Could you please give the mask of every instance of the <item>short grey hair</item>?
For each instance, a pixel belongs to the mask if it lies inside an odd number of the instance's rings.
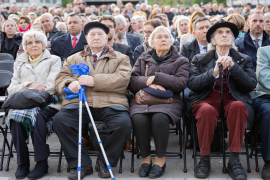
[[[127,25],[127,23],[125,17],[122,15],[116,15],[118,16],[114,16],[116,23],[117,24],[122,23],[124,26],[125,28]]]
[[[32,30],[28,30],[30,31],[25,32],[23,36],[22,43],[23,48],[26,52],[26,48],[27,42],[30,38],[30,37],[34,37],[38,40],[42,42],[43,48],[46,48],[47,46],[47,38],[44,34],[44,33],[38,31]]]
[[[153,44],[152,44],[155,34],[159,31],[166,31],[164,32],[168,33],[168,34],[170,38],[170,42],[172,46],[174,42],[174,39],[169,28],[162,26],[158,26],[158,28],[157,26],[151,34],[148,41],[149,45],[149,46],[153,48]]]
[[[270,13],[265,13],[264,16],[265,14],[265,18],[266,18],[270,17]]]
[[[207,47],[207,51],[216,50],[216,45],[213,44],[212,41],[214,39],[216,31],[211,35],[210,40],[212,42],[209,43]],[[230,45],[229,49],[236,49],[234,50],[238,51],[238,49],[235,44],[234,41],[235,43],[235,38],[233,33],[232,32],[231,30],[232,38],[234,39],[232,40],[233,42],[231,46]]]
[[[51,17],[50,18],[52,21],[53,19],[53,17],[51,13],[45,13],[41,15],[40,18],[40,19],[45,16]]]

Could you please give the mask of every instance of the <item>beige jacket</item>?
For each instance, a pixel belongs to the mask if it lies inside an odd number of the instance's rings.
[[[185,35],[181,35],[180,42],[180,52],[181,52],[183,44],[188,43],[186,42],[190,42],[195,38],[193,34],[183,34]]]
[[[128,109],[127,91],[127,87],[129,83],[131,74],[131,67],[129,58],[127,56],[115,51],[110,47],[108,52],[100,57],[97,62],[95,68],[93,66],[94,59],[92,55],[88,53],[88,47],[83,51],[75,54],[67,58],[64,63],[63,67],[61,71],[56,78],[55,83],[57,92],[60,94],[64,94],[63,91],[64,87],[68,87],[71,82],[78,80],[79,75],[73,74],[70,69],[70,65],[77,65],[80,63],[84,63],[90,67],[89,74],[94,77],[95,87],[85,87],[85,89],[88,105],[95,108],[101,108],[109,106],[121,106]],[[62,105],[62,107],[73,104],[79,104],[79,99],[77,98],[68,100],[64,99]]]

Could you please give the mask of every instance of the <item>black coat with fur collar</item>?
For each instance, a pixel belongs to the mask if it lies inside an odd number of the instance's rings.
[[[254,120],[254,112],[252,106],[252,100],[249,94],[256,86],[257,82],[255,73],[253,67],[252,61],[250,57],[244,54],[238,52],[234,49],[230,49],[229,55],[233,60],[235,64],[230,70],[226,69],[228,87],[233,98],[243,102],[248,110],[247,128],[249,129],[252,127]],[[191,107],[196,103],[203,100],[208,97],[214,86],[215,82],[219,80],[213,76],[213,70],[215,66],[216,62],[218,58],[217,54],[215,50],[212,50],[203,54],[199,54],[194,57],[191,63],[190,75],[188,85],[191,90],[188,101],[188,111],[191,111]]]

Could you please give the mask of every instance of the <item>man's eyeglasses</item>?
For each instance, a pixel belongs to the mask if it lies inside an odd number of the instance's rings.
[[[145,35],[146,34],[150,36],[152,32],[153,31],[143,31]]]

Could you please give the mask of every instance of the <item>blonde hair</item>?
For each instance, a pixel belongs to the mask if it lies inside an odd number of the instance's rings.
[[[184,16],[180,16],[182,17],[177,18],[175,25],[176,23],[176,29],[178,33],[178,37],[179,37],[183,34],[182,33],[180,29],[180,25],[181,21],[185,21],[186,20],[189,24],[189,20],[190,21],[188,17]]]
[[[245,19],[242,15],[235,13],[236,14],[232,14],[228,16],[226,21],[228,22],[228,21],[232,19],[235,23],[236,26],[237,24],[237,28],[238,27],[240,31],[242,31],[245,25]]]
[[[16,30],[15,34],[17,32],[18,28],[18,27],[16,23],[13,19],[9,19],[7,20],[3,23],[2,29],[3,27],[3,32],[5,32],[5,27],[7,22],[9,21],[13,22]]]

